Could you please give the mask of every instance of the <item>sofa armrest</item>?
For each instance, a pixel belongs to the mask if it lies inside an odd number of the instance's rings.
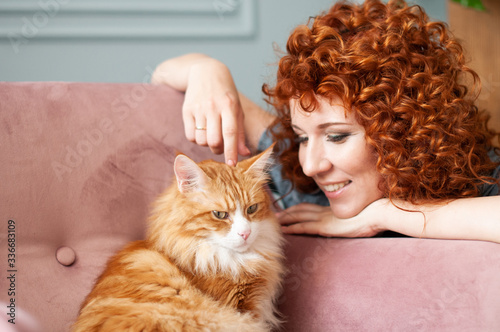
[[[287,254],[289,274],[284,283],[285,287],[280,306],[287,319],[284,330],[289,331],[491,331],[497,331],[500,327],[500,245],[490,242],[472,241],[420,239],[403,237],[387,238],[336,239],[303,236],[288,236]]]

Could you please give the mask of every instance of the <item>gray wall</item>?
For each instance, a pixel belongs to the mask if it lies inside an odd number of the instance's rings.
[[[277,57],[273,49],[274,42],[282,49],[290,32],[297,24],[306,23],[308,18],[330,7],[333,0],[116,0],[0,0],[0,81],[75,81],[98,82],[149,82],[151,71],[164,59],[190,52],[202,52],[217,58],[229,66],[241,91],[256,101],[263,99],[260,90],[263,82],[271,82]],[[446,0],[421,0],[415,2],[422,5],[432,18],[447,21]]]

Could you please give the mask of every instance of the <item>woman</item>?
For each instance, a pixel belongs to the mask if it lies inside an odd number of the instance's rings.
[[[227,164],[235,165],[238,154],[247,155],[277,140],[280,150],[279,160],[282,168],[272,172],[273,182],[284,199],[286,210],[278,214],[284,233],[305,233],[326,236],[367,237],[388,230],[415,237],[486,240],[500,243],[500,199],[498,185],[500,159],[494,151],[493,139],[497,136],[487,128],[485,118],[473,103],[475,98],[462,82],[471,78],[474,85],[479,85],[478,75],[465,65],[461,46],[451,37],[444,24],[430,22],[419,6],[408,7],[400,1],[391,1],[386,5],[376,0],[367,0],[362,6],[338,2],[326,13],[315,18],[306,26],[299,26],[292,33],[287,44],[287,54],[281,58],[275,87],[264,85],[263,89],[277,112],[276,118],[237,92],[228,68],[218,61],[199,54],[192,54],[168,60],[160,65],[153,76],[153,83],[165,83],[186,93],[183,114],[186,138],[198,144],[209,146],[215,154],[224,152]],[[281,174],[293,184],[294,188],[281,178]]]

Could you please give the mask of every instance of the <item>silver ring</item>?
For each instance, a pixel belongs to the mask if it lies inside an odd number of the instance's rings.
[[[206,128],[204,127],[195,127],[196,130],[206,130]]]

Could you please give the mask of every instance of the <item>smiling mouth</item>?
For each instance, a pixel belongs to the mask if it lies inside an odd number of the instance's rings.
[[[328,185],[323,186],[324,190],[328,192],[335,192],[343,188],[347,185],[351,183],[353,181],[348,180],[342,183],[339,183]]]

